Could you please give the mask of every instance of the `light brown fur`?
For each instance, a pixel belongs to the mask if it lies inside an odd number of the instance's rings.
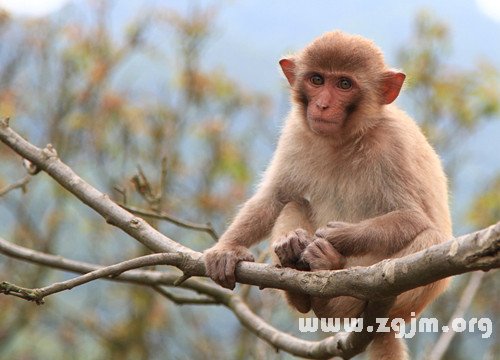
[[[412,119],[391,103],[398,95],[405,75],[386,68],[380,50],[371,42],[360,37],[333,32],[322,36],[297,55],[280,63],[292,88],[293,106],[284,126],[275,154],[255,195],[247,201],[217,245],[207,251],[205,257],[207,272],[214,280],[226,287],[234,287],[234,268],[239,260],[254,260],[246,248],[272,233],[274,248],[281,265],[301,269],[307,264],[311,271],[370,265],[383,259],[404,256],[449,239],[452,234],[448,205],[447,182],[438,157]],[[344,296],[332,299],[320,299],[301,294],[287,294],[288,301],[301,312],[312,310],[320,317],[358,317],[366,304],[358,299]],[[446,286],[447,279],[400,294],[388,317],[410,319],[412,311],[418,315]],[[377,335],[371,348],[373,359],[386,359],[391,352],[395,358],[403,359],[407,356],[405,346],[392,335]],[[352,80],[352,88],[340,89],[334,84],[347,75]],[[325,84],[311,85],[311,72],[320,74]]]

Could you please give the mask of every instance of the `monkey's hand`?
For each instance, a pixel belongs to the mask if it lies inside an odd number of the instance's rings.
[[[346,258],[339,253],[330,242],[322,238],[317,238],[307,246],[302,255],[303,261],[307,263],[312,271],[321,270],[336,270],[341,269],[345,266]]]
[[[338,252],[344,256],[349,256],[353,254],[362,252],[362,249],[358,249],[358,247],[363,244],[358,244],[356,233],[359,230],[356,224],[337,221],[333,221],[328,223],[326,227],[319,228],[315,234],[316,238],[327,240],[334,248]]]
[[[204,259],[206,271],[206,274],[216,282],[225,288],[234,289],[236,280],[235,277],[235,269],[238,262],[243,261],[254,261],[254,257],[246,247],[242,246],[231,246],[218,244],[204,252]]]
[[[288,267],[300,270],[309,270],[309,266],[301,260],[301,255],[306,247],[312,242],[313,238],[304,229],[297,229],[291,232],[274,243],[273,249],[279,259],[281,266]]]

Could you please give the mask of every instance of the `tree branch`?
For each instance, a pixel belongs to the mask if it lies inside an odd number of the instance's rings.
[[[29,301],[33,301],[39,304],[44,304],[44,297],[73,288],[103,277],[114,277],[128,270],[149,266],[156,265],[166,264],[170,262],[175,262],[175,259],[170,259],[176,255],[167,253],[146,255],[94,270],[83,275],[75,278],[53,284],[42,288],[32,289],[26,289],[4,281],[0,285],[0,292],[7,295],[12,294]]]
[[[236,271],[237,282],[304,293],[319,297],[352,296],[369,301],[364,316],[367,324],[373,316],[384,317],[395,295],[446,277],[476,270],[487,270],[500,267],[500,222],[486,229],[454,239],[402,258],[384,260],[369,267],[361,267],[335,271],[306,272],[260,264],[244,262],[238,264]],[[107,222],[121,229],[155,252],[169,252],[162,257],[166,264],[176,266],[184,272],[183,279],[193,276],[205,276],[205,269],[201,254],[181,245],[158,232],[142,219],[133,215],[112,201],[105,195],[84,181],[57,157],[56,151],[49,145],[43,149],[35,147],[9,128],[7,119],[0,122],[0,140],[39,169],[43,170],[74,195],[105,218]],[[231,309],[244,325],[257,335],[276,347],[299,356],[317,358],[336,356],[348,358],[362,351],[370,341],[373,334],[353,333],[347,336],[340,334],[319,342],[312,342],[301,340],[275,329],[253,313],[240,297],[229,291],[209,283],[189,278],[181,286],[206,295]],[[0,251],[7,255],[56,267],[81,272],[104,270],[94,265],[73,262],[19,247],[0,239]],[[116,277],[120,281],[130,281],[151,286],[174,285],[179,278],[176,274],[131,270]],[[16,295],[24,295],[25,289],[18,287]],[[384,310],[375,314],[376,309]]]
[[[208,233],[216,242],[219,236],[214,229],[210,224],[203,224],[195,223],[190,221],[184,220],[173,215],[162,211],[160,212],[150,211],[127,205],[123,204],[118,204],[123,208],[128,211],[134,214],[138,215],[166,221],[170,222],[176,225],[184,228],[198,231],[202,231]]]
[[[271,287],[325,297],[348,295],[363,299],[381,299],[397,295],[413,288],[425,285],[443,278],[475,270],[487,270],[500,267],[500,222],[482,231],[466,235],[401,258],[386,260],[371,266],[335,271],[302,272],[286,268],[277,268],[267,265],[245,262],[240,263],[236,270],[236,281],[266,288]],[[0,140],[41,169],[46,172],[64,187],[105,218],[107,222],[118,227],[156,252],[176,252],[175,256],[170,257],[171,261],[170,265],[175,265],[188,276],[206,276],[201,254],[181,245],[158,232],[142,219],[132,215],[82,179],[70,168],[59,160],[55,151],[51,146],[40,149],[26,141],[8,126],[8,121],[4,120],[0,122]]]
[[[185,297],[177,295],[168,291],[160,286],[154,286],[154,290],[166,298],[178,305],[211,305],[215,304],[216,305],[221,304],[212,298],[206,297]]]
[[[25,177],[13,183],[8,185],[1,189],[0,190],[0,197],[4,196],[4,195],[13,190],[19,188],[24,192],[22,193],[26,192],[26,185],[28,184],[32,177],[31,175],[26,175]]]
[[[189,279],[180,286],[205,295],[214,301],[229,308],[245,327],[272,346],[297,356],[320,359],[337,356],[347,359],[363,351],[372,339],[373,333],[364,332],[340,333],[320,341],[306,341],[287,334],[271,326],[253,312],[238,294],[211,283],[194,279]],[[58,269],[79,273],[87,273],[103,269],[103,267],[93,264],[71,260],[58,256],[51,255],[12,244],[0,237],[0,253],[19,259]],[[133,283],[140,285],[150,286],[155,289],[161,285],[166,286],[173,286],[178,276],[177,274],[148,270],[131,270],[114,277],[103,277],[104,280]],[[375,317],[384,317],[390,305],[390,300],[385,299],[381,301],[368,302],[363,318],[364,324],[373,324]]]
[[[24,139],[10,128],[8,124],[8,119],[0,120],[0,140],[20,155],[48,174],[62,186],[69,191],[84,203],[100,214],[110,224],[118,227],[136,239],[155,252],[179,252],[196,253],[189,249],[179,244],[160,233],[150,226],[142,219],[131,214],[112,201],[109,196],[99,191],[88,184],[59,159],[55,150],[50,144],[43,149],[39,149]]]

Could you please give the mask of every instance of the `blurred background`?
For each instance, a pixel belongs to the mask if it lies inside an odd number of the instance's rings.
[[[0,0],[0,117],[11,117],[11,126],[38,147],[52,142],[63,160],[90,183],[119,202],[155,213],[160,211],[203,224],[209,222],[221,234],[236,209],[251,192],[269,160],[290,104],[286,84],[277,66],[281,56],[299,49],[326,30],[339,29],[373,39],[383,50],[390,65],[405,70],[409,80],[397,103],[416,119],[441,156],[449,176],[455,235],[460,235],[499,221],[500,213],[500,3],[494,0],[460,1],[294,1],[234,0],[192,1]],[[242,327],[231,312],[218,306],[179,306],[142,287],[98,281],[48,298],[43,307],[12,297],[0,296],[0,359],[280,359],[293,357],[276,351]],[[113,228],[43,173],[31,178],[25,187],[0,195],[0,236],[22,246],[91,263],[109,264],[148,253],[139,243]],[[457,333],[444,359],[492,359],[500,353],[498,333],[500,281],[494,270],[484,276],[465,317],[491,317],[495,328],[490,339],[482,339],[479,333]],[[242,287],[238,289],[257,313],[283,331],[313,339],[321,336],[299,334],[297,315],[287,308],[280,292]],[[74,275],[33,265],[0,255],[1,279],[27,287],[41,287]],[[462,296],[471,274],[455,277],[451,287],[423,316],[434,316],[446,324]],[[215,242],[208,234],[181,229],[165,221],[147,219],[163,233],[200,252]],[[26,176],[20,158],[0,143],[0,190]],[[422,359],[441,335],[430,333],[406,340],[415,359]],[[267,244],[254,249],[261,259],[266,259]]]

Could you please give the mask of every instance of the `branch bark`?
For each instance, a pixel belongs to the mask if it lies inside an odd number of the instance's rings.
[[[340,333],[320,341],[307,341],[294,337],[275,328],[267,323],[253,312],[238,294],[211,283],[194,279],[188,279],[180,287],[194,291],[200,294],[204,294],[215,302],[229,308],[245,327],[272,346],[297,356],[315,359],[320,359],[338,356],[344,359],[348,359],[362,352],[372,339],[373,333],[366,332]],[[103,270],[102,266],[68,259],[58,256],[51,255],[19,246],[0,238],[0,252],[11,257],[58,269],[79,273],[88,273]],[[152,287],[156,291],[159,286],[174,286],[179,274],[148,270],[131,270],[114,277],[103,277],[102,279],[148,286]],[[375,317],[384,317],[391,304],[392,299],[385,299],[381,301],[368,302],[363,319],[364,324],[373,325]]]
[[[181,219],[171,214],[164,212],[160,212],[150,211],[123,204],[118,204],[123,208],[128,211],[134,214],[155,219],[167,221],[181,227],[188,229],[205,232],[209,234],[216,242],[219,237],[213,227],[209,224],[201,224]]]
[[[476,270],[487,270],[500,267],[500,222],[486,229],[454,239],[402,258],[385,260],[369,267],[334,271],[303,272],[285,268],[277,268],[267,265],[245,262],[238,264],[236,272],[237,282],[260,286],[262,288],[275,288],[305,293],[316,296],[330,297],[334,296],[347,295],[363,299],[381,299],[394,296],[413,288],[427,284],[446,277]],[[38,148],[24,139],[9,127],[7,120],[1,120],[0,125],[0,140],[24,158],[28,160],[47,173],[70,192],[105,218],[108,223],[118,227],[154,251],[176,253],[171,258],[171,264],[176,266],[189,276],[206,276],[201,254],[183,246],[160,233],[142,219],[133,215],[114,202],[107,196],[88,184],[58,158],[55,150],[49,145],[43,149]]]
[[[1,197],[5,195],[9,192],[18,188],[19,188],[24,192],[26,191],[26,187],[29,182],[30,181],[32,176],[30,175],[26,175],[25,177],[13,183],[8,185],[1,189],[0,190],[0,197]]]

